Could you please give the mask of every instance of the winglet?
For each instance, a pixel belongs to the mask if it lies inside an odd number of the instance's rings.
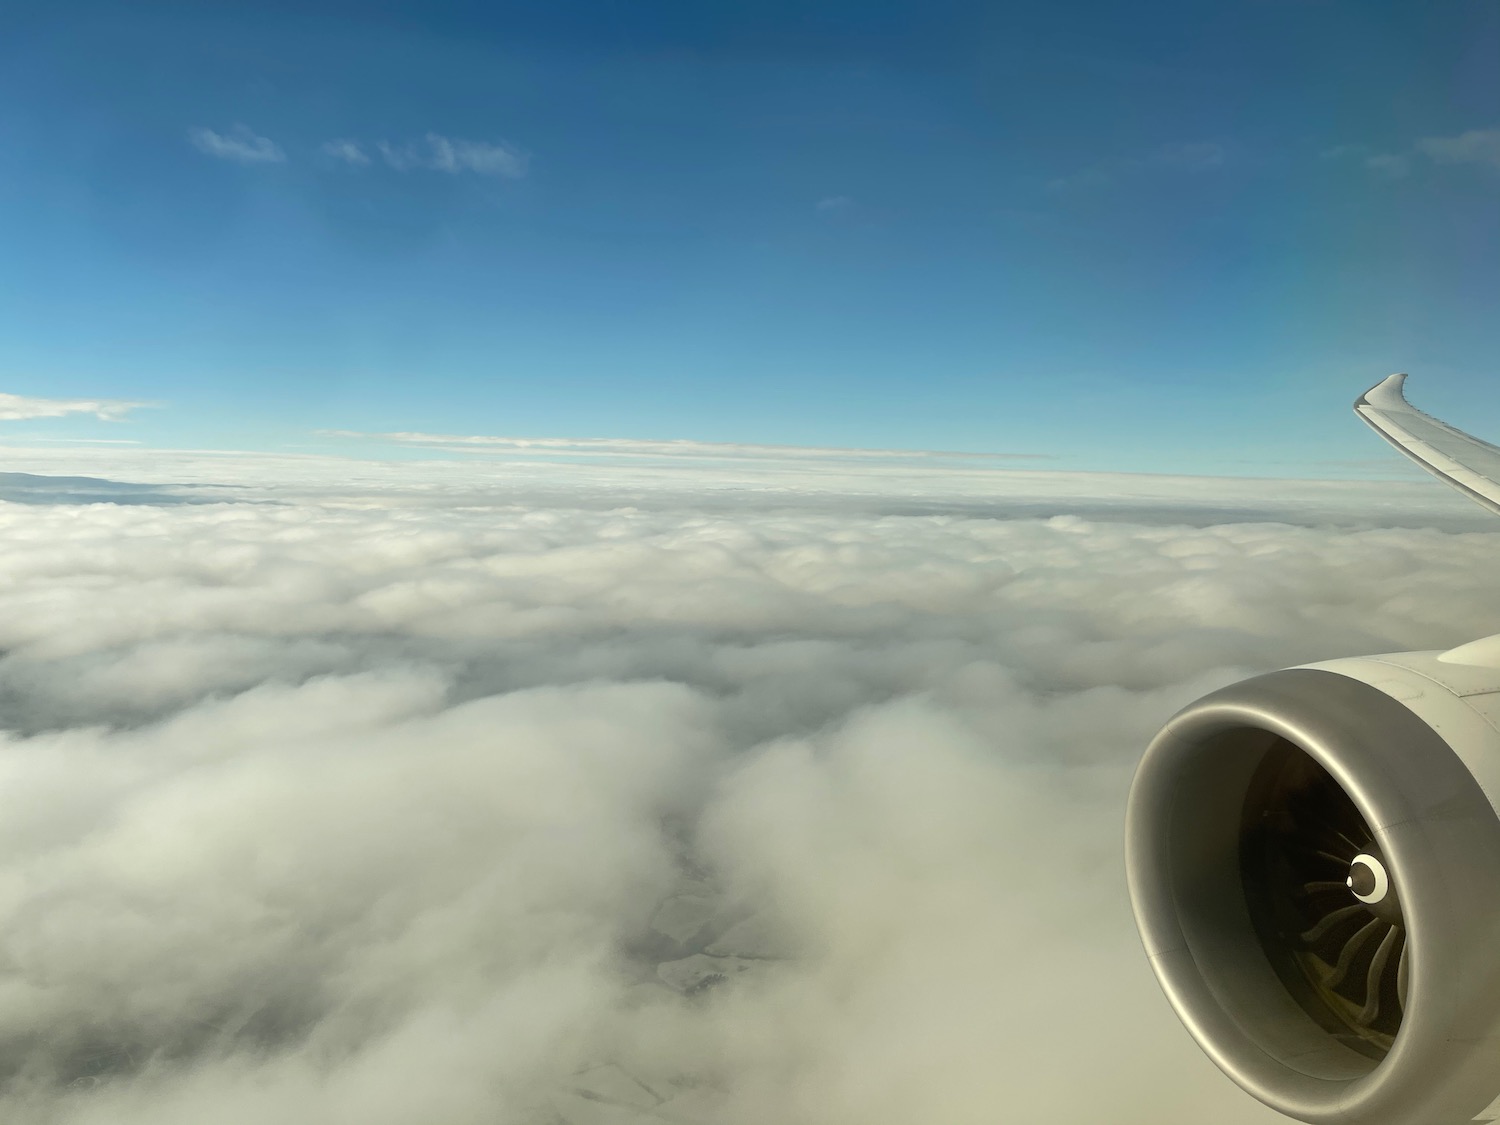
[[[1391,374],[1364,393],[1354,404],[1354,411],[1380,435],[1423,468],[1490,511],[1500,514],[1500,449],[1452,427],[1413,407],[1404,396],[1405,373]]]
[[[1385,410],[1412,410],[1404,395],[1404,385],[1408,375],[1404,373],[1396,373],[1388,376],[1364,393],[1354,404],[1355,410],[1363,415],[1362,407]]]

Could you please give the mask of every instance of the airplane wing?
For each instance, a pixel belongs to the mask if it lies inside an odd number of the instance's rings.
[[[1406,374],[1393,374],[1378,383],[1355,402],[1354,411],[1368,424],[1403,453],[1431,473],[1490,511],[1500,515],[1500,448],[1466,434],[1411,406],[1404,397],[1403,390]]]

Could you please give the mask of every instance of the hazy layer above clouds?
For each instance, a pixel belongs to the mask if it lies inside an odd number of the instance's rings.
[[[1239,675],[1345,653],[1446,646],[1500,628],[1495,533],[1379,528],[1381,521],[1463,520],[1438,486],[1243,485],[1227,500],[1209,485],[1144,500],[1116,479],[1043,474],[995,502],[1095,513],[1019,519],[973,516],[979,487],[963,473],[918,488],[766,479],[616,478],[601,470],[327,466],[309,461],[237,502],[161,505],[0,504],[0,808],[0,1120],[106,1125],[299,1124],[864,1125],[1249,1122],[1279,1120],[1231,1086],[1194,1048],[1158,993],[1130,922],[1119,855],[1124,790],[1139,750],[1173,709]],[[1229,516],[1298,506],[1300,526]]]

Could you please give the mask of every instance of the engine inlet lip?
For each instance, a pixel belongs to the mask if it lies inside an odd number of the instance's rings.
[[[1319,669],[1292,669],[1222,689],[1180,712],[1147,749],[1132,789],[1127,821],[1126,855],[1133,908],[1150,961],[1170,1002],[1201,1046],[1229,1077],[1268,1106],[1303,1121],[1333,1125],[1354,1120],[1387,1121],[1436,1115],[1471,1116],[1492,1098],[1491,1080],[1470,1056],[1444,1049],[1456,1030],[1482,1025],[1489,1034],[1500,1011],[1500,981],[1461,939],[1487,911],[1500,918],[1500,896],[1488,888],[1500,884],[1500,822],[1462,761],[1430,727],[1395,699],[1357,680]],[[1236,930],[1234,894],[1201,888],[1233,883],[1222,857],[1194,855],[1195,830],[1210,834],[1214,800],[1227,809],[1253,769],[1258,755],[1224,747],[1246,733],[1291,741],[1325,768],[1365,816],[1396,885],[1402,887],[1411,952],[1409,1004],[1388,1055],[1375,1063],[1329,1041],[1275,982],[1263,954]],[[1422,873],[1465,867],[1466,858],[1495,881],[1475,895],[1470,880],[1420,879]],[[1453,977],[1479,977],[1467,989],[1454,986]]]

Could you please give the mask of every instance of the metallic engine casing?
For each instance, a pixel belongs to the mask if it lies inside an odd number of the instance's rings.
[[[1448,653],[1412,653],[1334,661],[1271,673],[1217,691],[1178,712],[1149,746],[1133,782],[1127,817],[1126,859],[1133,907],[1148,956],[1169,1001],[1201,1047],[1230,1078],[1269,1107],[1314,1125],[1453,1125],[1468,1121],[1500,1095],[1500,804],[1500,668],[1493,666],[1496,645],[1479,642]],[[1406,916],[1410,979],[1401,1026],[1386,1057],[1374,1060],[1337,1041],[1294,1000],[1278,978],[1254,931],[1240,878],[1241,814],[1250,777],[1277,735],[1316,758],[1357,805],[1387,858]]]

